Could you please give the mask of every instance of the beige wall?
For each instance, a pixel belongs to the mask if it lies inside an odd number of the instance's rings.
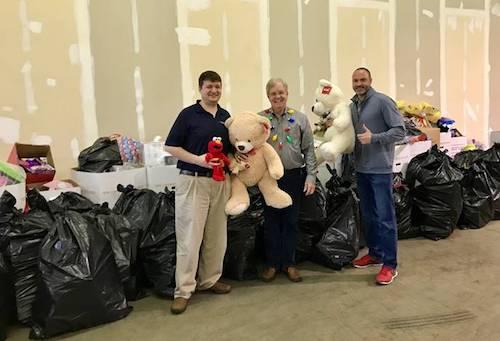
[[[14,140],[26,143],[51,143],[60,178],[68,176],[70,167],[75,166],[77,153],[98,136],[118,132],[148,141],[156,135],[165,135],[180,109],[197,98],[197,75],[205,69],[215,69],[223,77],[224,95],[221,103],[233,112],[262,109],[268,105],[263,86],[270,76],[282,77],[289,82],[290,105],[309,114],[315,88],[320,77],[336,80],[347,96],[351,97],[350,76],[353,68],[363,65],[373,69],[374,87],[397,98],[412,101],[425,100],[448,111],[447,115],[456,119],[458,127],[469,136],[484,141],[489,129],[500,130],[500,52],[498,42],[500,35],[500,0],[467,1],[449,0],[380,0],[376,1],[314,0],[307,1],[269,0],[237,1],[233,0],[191,1],[139,0],[89,0],[54,0],[44,1],[24,0],[7,0],[1,5],[0,22],[0,157],[5,158]]]

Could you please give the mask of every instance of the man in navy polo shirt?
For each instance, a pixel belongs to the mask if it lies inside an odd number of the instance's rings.
[[[217,294],[230,293],[231,287],[219,281],[222,270],[227,241],[227,218],[224,209],[230,194],[230,181],[227,175],[225,181],[216,181],[212,179],[212,166],[221,165],[221,161],[205,162],[205,156],[208,150],[208,144],[214,136],[222,139],[225,155],[231,149],[227,129],[223,124],[231,115],[217,104],[222,92],[222,79],[215,71],[205,71],[199,77],[199,91],[202,99],[181,111],[170,131],[165,143],[167,151],[179,159],[177,166],[180,170],[175,192],[176,215],[175,219],[177,244],[176,279],[176,287],[171,310],[172,314],[179,314],[184,312],[191,296],[195,290],[208,290]]]

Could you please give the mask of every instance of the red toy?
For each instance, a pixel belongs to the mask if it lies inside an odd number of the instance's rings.
[[[227,157],[223,152],[223,145],[221,137],[214,137],[208,144],[208,152],[205,158],[206,162],[215,161],[223,161],[219,166],[213,166],[212,170],[213,172],[212,176],[213,180],[218,181],[224,181],[225,179],[224,166],[229,166],[230,161]]]

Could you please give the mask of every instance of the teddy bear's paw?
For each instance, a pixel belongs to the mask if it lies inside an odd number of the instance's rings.
[[[249,206],[249,203],[235,202],[228,201],[225,208],[225,211],[227,215],[238,215],[244,212]]]
[[[336,158],[338,153],[337,153],[334,151],[332,149],[329,143],[326,143],[321,146],[320,147],[320,153],[323,159],[325,160],[334,162]]]
[[[268,194],[265,198],[266,204],[269,206],[279,209],[291,206],[292,204],[292,198],[285,192],[281,190],[277,189],[275,192]]]
[[[284,169],[280,168],[282,169],[269,169],[269,173],[272,178],[276,180],[277,180],[283,177],[284,173]]]

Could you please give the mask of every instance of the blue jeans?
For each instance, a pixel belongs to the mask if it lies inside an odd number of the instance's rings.
[[[395,269],[397,266],[397,224],[393,199],[392,187],[393,178],[393,174],[377,174],[357,173],[357,182],[360,204],[361,216],[365,231],[365,237],[369,251],[369,255],[382,261],[384,265]]]
[[[275,268],[279,271],[295,265],[296,233],[298,226],[299,212],[300,202],[303,195],[303,191],[305,178],[300,168],[285,171],[284,176],[278,180],[278,187],[290,195],[293,201],[291,206],[281,209],[272,208],[266,205],[264,208],[264,235],[266,250],[266,265]]]

